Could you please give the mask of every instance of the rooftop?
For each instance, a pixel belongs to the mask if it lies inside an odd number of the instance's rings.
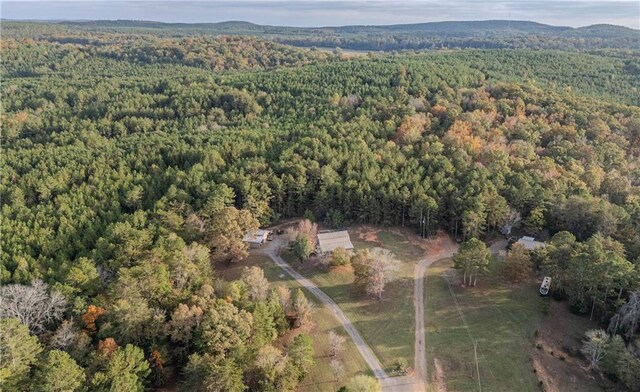
[[[336,231],[334,232],[320,233],[317,235],[318,239],[318,248],[320,252],[331,252],[337,248],[341,247],[345,249],[353,249],[354,247],[350,240],[350,237],[347,231]]]
[[[243,242],[252,243],[263,243],[265,240],[267,236],[268,232],[267,230],[258,230],[254,232],[247,232],[243,238]]]
[[[545,243],[544,242],[536,241],[534,237],[526,236],[521,237],[516,243],[521,245],[525,247],[526,249],[531,250],[538,248],[545,247]]]

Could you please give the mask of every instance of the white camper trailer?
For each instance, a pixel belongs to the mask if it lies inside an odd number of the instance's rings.
[[[545,296],[548,294],[550,287],[551,281],[551,277],[547,276],[545,276],[541,285],[539,291],[541,295]]]

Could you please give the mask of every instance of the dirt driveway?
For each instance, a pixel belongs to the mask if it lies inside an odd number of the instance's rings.
[[[430,239],[417,242],[425,251],[425,257],[417,261],[414,268],[414,296],[415,318],[415,339],[414,358],[416,377],[427,383],[427,365],[425,339],[424,291],[426,277],[425,276],[427,268],[434,262],[441,259],[451,257],[457,252],[458,246],[449,236],[441,232],[435,237]]]

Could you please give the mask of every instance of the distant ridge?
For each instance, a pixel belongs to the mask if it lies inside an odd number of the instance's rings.
[[[439,49],[446,48],[513,48],[590,50],[601,49],[640,49],[640,30],[622,26],[602,24],[580,27],[556,26],[530,21],[508,20],[452,21],[383,25],[360,25],[309,27],[296,27],[261,25],[244,21],[229,21],[213,23],[169,23],[140,20],[81,20],[48,22],[61,29],[96,31],[100,30],[174,37],[197,35],[245,35],[269,38],[285,44],[307,47],[324,47],[376,51]],[[6,21],[4,26],[17,25],[24,22]]]
[[[633,31],[640,32],[640,30],[622,26],[607,24],[598,24],[581,27],[557,26],[532,21],[510,20],[449,21],[382,25],[355,25],[333,26],[303,27],[263,25],[245,21],[231,21],[204,23],[174,23],[140,20],[79,20],[71,21],[58,20],[50,22],[71,25],[77,25],[111,27],[183,28],[198,28],[261,29],[275,29],[282,28],[296,30],[333,30],[338,31],[361,30],[408,31],[451,32],[464,32],[472,30],[478,31],[489,30],[512,30],[525,31],[533,33],[573,31],[580,30],[590,30]]]

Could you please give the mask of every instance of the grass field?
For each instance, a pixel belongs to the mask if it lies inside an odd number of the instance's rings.
[[[477,341],[478,365],[482,390],[491,391],[541,391],[533,369],[530,356],[534,340],[534,333],[542,317],[537,287],[534,283],[517,286],[506,286],[497,276],[497,262],[492,263],[492,270],[488,277],[482,277],[475,288],[465,288],[454,282],[449,286],[444,275],[452,266],[451,258],[435,262],[427,271],[427,281],[425,293],[425,318],[428,378],[445,384],[448,390],[463,391],[479,389],[474,356],[474,341]],[[437,382],[428,383],[433,387]]]
[[[300,390],[315,392],[332,392],[338,389],[344,381],[359,373],[372,374],[352,342],[338,321],[328,309],[317,306],[314,313],[315,328],[311,332],[315,354],[315,362],[309,374],[299,385]],[[297,282],[282,270],[267,256],[251,255],[246,261],[229,266],[225,265],[216,267],[217,271],[226,279],[230,280],[239,278],[244,267],[257,266],[263,269],[267,278],[272,285],[284,285],[292,289],[300,288]],[[331,358],[327,356],[328,348],[328,332],[332,329],[346,337],[345,349],[341,356],[345,371],[344,380],[340,383],[334,381],[330,365]],[[304,289],[306,297],[315,303],[315,298]]]
[[[398,230],[376,229],[376,235],[368,240],[359,238],[362,229],[350,230],[351,239],[356,250],[364,248],[381,247],[391,250],[401,262],[397,275],[386,287],[382,301],[371,300],[364,295],[359,288],[353,285],[353,273],[348,267],[330,271],[325,268],[308,264],[301,266],[290,253],[284,252],[283,257],[302,274],[310,279],[336,302],[354,325],[382,363],[385,368],[389,369],[396,358],[405,358],[411,367],[414,361],[414,335],[415,327],[413,297],[414,284],[413,279],[414,262],[424,254],[422,249],[408,242],[406,235],[411,235]]]

